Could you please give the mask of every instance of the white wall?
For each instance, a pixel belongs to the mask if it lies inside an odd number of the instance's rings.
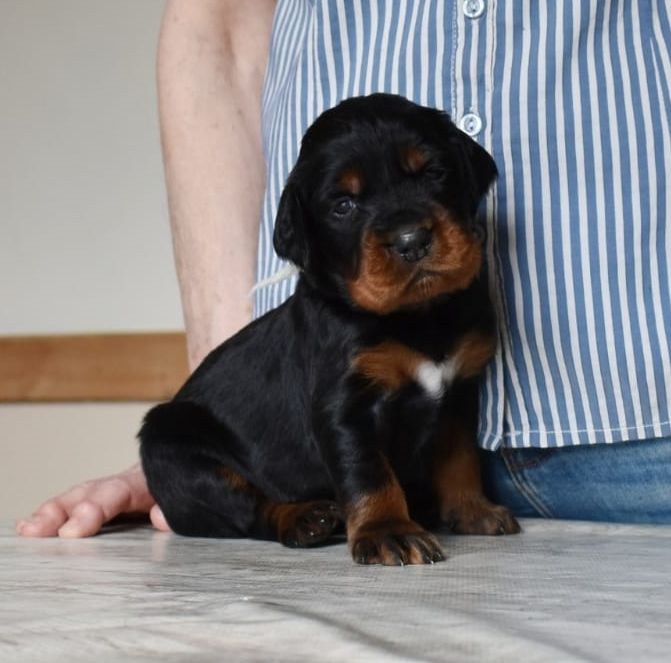
[[[0,0],[0,334],[179,329],[183,327],[173,266],[156,113],[154,65],[156,42],[163,5],[163,0]]]

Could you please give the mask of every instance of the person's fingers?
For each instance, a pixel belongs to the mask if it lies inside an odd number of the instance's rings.
[[[157,530],[162,531],[172,531],[162,511],[156,503],[150,510],[150,517],[152,524]]]
[[[31,537],[49,537],[58,535],[58,531],[68,518],[68,513],[57,498],[48,501],[41,505],[33,515],[25,519],[19,520],[16,526],[16,532],[22,536]]]
[[[70,511],[70,517],[64,525],[58,531],[59,536],[66,538],[71,538],[91,536],[97,533],[105,523],[111,520],[120,514],[128,511],[132,500],[131,489],[127,481],[120,477],[110,477],[93,483],[85,499],[78,502]]]
[[[58,536],[62,538],[78,538],[91,536],[99,532],[101,528],[106,521],[104,511],[100,504],[92,501],[85,500],[77,504],[73,509],[68,520],[65,523],[58,531]]]
[[[127,470],[116,475],[85,482],[46,502],[30,517],[17,521],[16,530],[19,535],[38,537],[52,536],[75,537],[90,536],[98,532],[105,523],[122,513],[129,512],[148,513],[155,502],[149,492],[141,466],[137,463]],[[160,529],[168,529],[167,524],[162,516],[156,516]]]

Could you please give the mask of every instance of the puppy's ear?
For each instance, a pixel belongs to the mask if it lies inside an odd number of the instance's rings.
[[[291,262],[302,269],[306,269],[309,255],[308,241],[306,231],[307,220],[305,210],[297,187],[290,179],[287,183],[281,196],[275,223],[273,239],[274,248],[278,256]]]
[[[464,185],[469,197],[470,214],[474,215],[482,198],[486,194],[498,175],[496,164],[492,156],[474,140],[464,132],[459,129],[450,121],[451,127],[450,143],[455,147],[460,155],[460,160],[464,166],[463,174],[465,180]]]
[[[492,156],[478,143],[466,135],[466,137],[471,146],[471,159],[472,173],[475,185],[476,206],[480,200],[488,191],[496,179],[498,174],[496,164]]]

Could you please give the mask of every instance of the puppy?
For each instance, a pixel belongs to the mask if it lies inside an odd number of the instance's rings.
[[[483,496],[475,441],[478,401],[477,378],[495,351],[495,321],[484,285],[478,279],[481,263],[481,234],[474,220],[477,206],[497,175],[491,155],[454,126],[447,115],[388,94],[348,99],[322,114],[305,133],[297,162],[281,196],[274,234],[275,251],[301,269],[296,292],[287,302],[254,322],[212,352],[170,402],[155,407],[147,415],[140,433],[142,463],[150,489],[175,533],[192,536],[260,538],[300,547],[324,543],[344,525],[351,554],[358,563],[391,565],[432,563],[445,559],[438,540],[424,528],[442,521],[457,533],[502,534],[519,532],[518,524],[506,508],[493,505]]]

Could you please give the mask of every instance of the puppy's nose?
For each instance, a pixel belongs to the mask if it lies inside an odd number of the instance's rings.
[[[423,227],[415,227],[417,228],[408,229],[401,231],[395,238],[393,242],[394,249],[408,262],[417,262],[428,254],[432,241],[432,233],[430,229]]]

